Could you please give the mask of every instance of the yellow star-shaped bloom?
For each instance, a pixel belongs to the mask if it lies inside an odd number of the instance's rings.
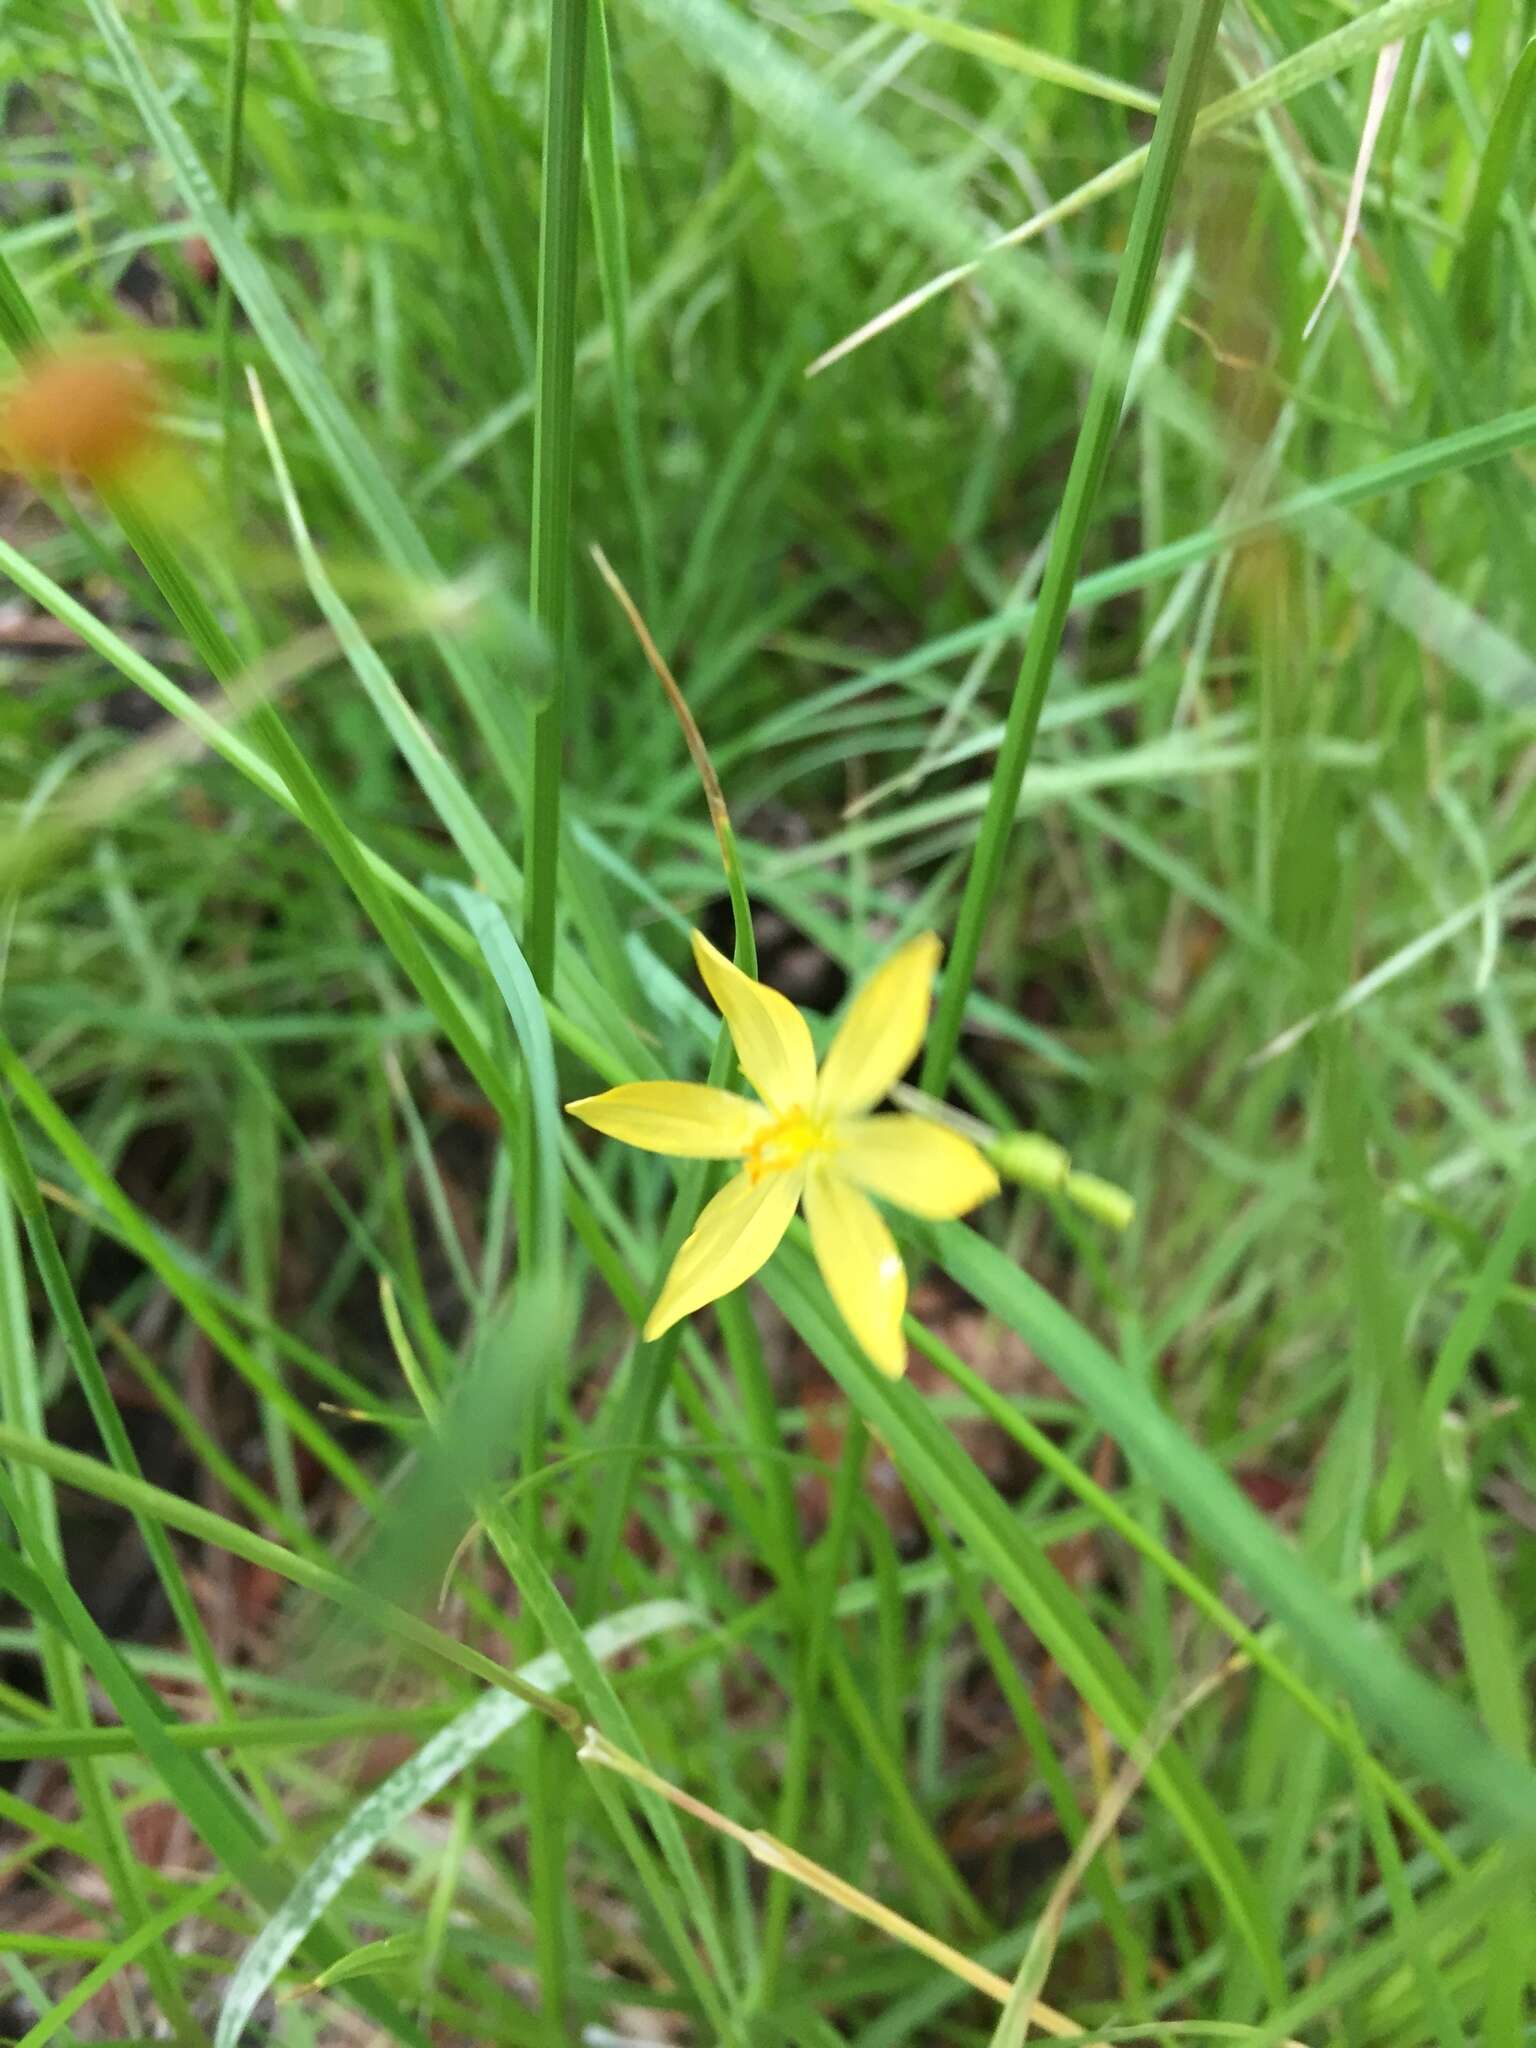
[[[607,1136],[646,1150],[681,1157],[741,1160],[742,1168],[704,1208],[668,1273],[643,1335],[652,1340],[684,1316],[744,1284],[774,1253],[797,1207],[803,1205],[815,1256],[835,1305],[864,1352],[883,1373],[898,1378],[907,1366],[902,1324],[908,1280],[897,1246],[869,1194],[928,1219],[956,1218],[998,1191],[999,1179],[975,1144],[944,1127],[905,1113],[869,1114],[911,1064],[925,1031],[941,943],[933,933],[920,935],[888,958],[856,995],[819,1071],[806,1019],[786,998],[741,972],[700,933],[693,933],[694,959],[731,1033],[741,1068],[760,1100],[680,1081],[632,1083],[566,1105],[568,1112]]]

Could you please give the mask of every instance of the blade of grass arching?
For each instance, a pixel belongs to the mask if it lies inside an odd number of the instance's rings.
[[[1134,87],[996,32],[970,26],[964,22],[892,0],[852,0],[858,11],[943,45],[982,58],[986,62],[1083,95],[1153,114],[1157,112],[1157,98]]]
[[[73,1171],[83,1188],[111,1217],[121,1239],[156,1274],[204,1334],[250,1384],[258,1397],[281,1410],[292,1433],[353,1497],[367,1504],[373,1497],[373,1486],[350,1458],[239,1337],[199,1278],[174,1258],[135,1205],[99,1161],[94,1152],[29,1070],[6,1038],[0,1035],[0,1075],[9,1083],[21,1105]]]
[[[1197,110],[1206,62],[1221,16],[1221,0],[1186,0],[1150,149],[1116,283],[1103,346],[1093,376],[1014,693],[957,919],[950,955],[922,1067],[922,1086],[930,1093],[943,1094],[959,1042],[965,1004],[975,973],[986,923],[997,888],[1024,778],[1069,611],[1072,591],[1119,423],[1128,367],[1151,297],[1173,195]]]
[[[38,1598],[57,1615],[76,1651],[136,1741],[139,1756],[154,1769],[166,1793],[226,1871],[259,1902],[273,1904],[282,1894],[282,1877],[252,1816],[202,1754],[180,1748],[167,1737],[166,1724],[172,1719],[159,1697],[130,1669],[84,1607],[62,1566],[35,1540],[27,1543],[28,1562],[12,1565],[36,1579]],[[425,2038],[381,1991],[359,1982],[349,1994],[379,2026],[403,2030],[392,2038],[426,2048]],[[0,1475],[0,1505],[25,1533],[25,1517],[11,1479]],[[310,1947],[320,1964],[331,1962],[341,1953],[340,1946],[325,1930],[311,1930]],[[157,1491],[130,1474],[112,1474],[129,1499],[143,1500]],[[1,1449],[20,1457],[44,1447],[22,1446],[8,1429]],[[193,2025],[188,2038],[202,2041],[202,2032]]]
[[[591,0],[552,0],[547,55],[540,225],[540,278],[537,323],[531,532],[529,566],[530,611],[552,650],[550,693],[532,713],[529,734],[532,783],[525,832],[525,951],[537,986],[548,993],[554,985],[565,704],[571,645],[569,622],[571,500],[574,445],[574,365],[587,27]]]
[[[856,1352],[829,1310],[806,1253],[800,1249],[801,1228],[792,1225],[791,1248],[780,1253],[766,1275],[767,1290],[898,1463],[909,1486],[916,1486],[954,1530],[971,1558],[981,1564],[1095,1714],[1124,1746],[1134,1745],[1149,1715],[1149,1705],[1129,1671],[1019,1520],[910,1383],[886,1381]],[[1208,1871],[1236,1933],[1279,1994],[1284,1977],[1270,1917],[1222,1814],[1181,1751],[1170,1747],[1149,1772],[1149,1781]]]
[[[234,2048],[256,2007],[305,1936],[348,1881],[409,1816],[434,1799],[491,1745],[502,1739],[532,1712],[525,1701],[493,1691],[459,1713],[352,1810],[290,1891],[238,1963],[225,1993],[214,2037],[214,2048]],[[593,1657],[603,1663],[661,1632],[698,1623],[700,1617],[680,1602],[657,1600],[605,1618],[584,1632]],[[518,1675],[542,1692],[557,1693],[567,1689],[571,1677],[559,1656],[547,1652],[524,1667]]]
[[[610,378],[621,457],[638,555],[642,605],[652,608],[658,597],[658,565],[653,501],[647,486],[640,434],[630,309],[631,282],[622,178],[619,163],[610,43],[604,0],[590,0],[586,77],[586,141],[590,200],[598,275],[610,344]]]
[[[721,782],[703,735],[684,694],[635,603],[600,546],[594,545],[590,552],[601,576],[620,606],[648,662],[661,685],[681,729],[692,767],[701,788],[724,874],[733,912],[733,960],[745,974],[756,976],[757,960],[751,910],[738,844]],[[732,1056],[728,1034],[722,1032],[717,1042],[724,1047],[728,1062]]]
[[[42,1434],[44,1427],[30,1310],[10,1194],[0,1181],[0,1426],[26,1434]],[[89,1757],[71,1760],[70,1775],[97,1863],[125,1927],[132,1932],[143,1926],[147,1913],[140,1874],[124,1819],[112,1796],[109,1774]],[[90,1727],[93,1715],[84,1677],[84,1664],[47,1595],[39,1587],[40,1603],[23,1597],[26,1587],[8,1587],[35,1616],[49,1703],[66,1731],[81,1731]],[[13,1540],[62,1559],[62,1537],[53,1487],[46,1473],[26,1465],[8,1482]],[[182,1992],[175,1961],[159,1941],[144,1962],[147,1977],[178,2042],[195,2045],[205,2039]]]
[[[1221,1470],[1071,1316],[1026,1274],[972,1231],[953,1225],[930,1233],[943,1269],[1024,1337],[1131,1457],[1150,1482],[1327,1671],[1332,1682],[1424,1769],[1455,1794],[1488,1831],[1523,1839],[1536,1833],[1536,1771],[1494,1750],[1470,1716],[1413,1666],[1379,1628],[1358,1618]]]
[[[29,1160],[21,1144],[8,1104],[0,1097],[0,1172],[22,1217],[38,1272],[78,1383],[111,1464],[133,1477],[143,1477],[138,1459],[98,1357]],[[140,1521],[138,1530],[184,1642],[190,1649],[215,1711],[223,1717],[234,1711],[220,1663],[173,1548],[163,1529],[152,1521]],[[273,1820],[281,1811],[259,1772],[252,1775],[251,1790]]]
[[[338,480],[391,566],[416,582],[437,586],[443,579],[421,531],[367,441],[337,397],[273,283],[221,199],[208,172],[142,60],[116,0],[87,0],[90,14],[155,145],[163,157],[188,211],[323,449]],[[479,735],[507,787],[516,793],[523,785],[522,771],[496,681],[469,648],[440,632],[433,636],[444,663],[460,688]],[[533,673],[541,659],[538,638],[532,631],[512,655]]]

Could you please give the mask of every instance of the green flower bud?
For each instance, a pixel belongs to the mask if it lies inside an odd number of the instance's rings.
[[[1001,1175],[1046,1192],[1060,1192],[1069,1180],[1070,1156],[1063,1147],[1037,1132],[1014,1132],[997,1136],[985,1149],[992,1163]]]
[[[1067,1175],[1064,1188],[1067,1198],[1088,1215],[1118,1231],[1127,1229],[1135,1217],[1136,1203],[1128,1192],[1114,1184],[1094,1175],[1072,1172]]]

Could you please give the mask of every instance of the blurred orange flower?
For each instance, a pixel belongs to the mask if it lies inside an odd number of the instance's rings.
[[[120,345],[80,341],[59,350],[31,357],[0,398],[0,453],[8,466],[31,476],[83,477],[94,482],[116,482],[158,447],[158,394],[152,369],[142,356]]]

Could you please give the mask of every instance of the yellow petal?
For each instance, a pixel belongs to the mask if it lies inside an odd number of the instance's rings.
[[[881,1372],[892,1378],[900,1377],[906,1368],[906,1348],[901,1326],[907,1293],[907,1275],[893,1238],[874,1205],[831,1165],[822,1164],[808,1176],[804,1192],[804,1207],[815,1256],[833,1301],[861,1348]]]
[[[798,1107],[809,1107],[815,1092],[816,1062],[809,1028],[798,1010],[782,995],[745,975],[699,932],[693,932],[693,949],[698,968],[730,1031],[743,1073],[765,1102],[782,1113]]]
[[[912,1062],[926,1031],[933,979],[943,950],[937,935],[927,932],[907,943],[878,968],[856,995],[821,1068],[818,1103],[824,1115],[857,1116],[883,1098]]]
[[[622,1085],[595,1096],[567,1103],[566,1111],[603,1134],[642,1149],[678,1157],[721,1159],[741,1156],[772,1120],[760,1104],[712,1087],[673,1082],[642,1082]]]
[[[838,1128],[835,1166],[861,1187],[917,1215],[938,1220],[958,1217],[999,1191],[999,1178],[980,1150],[967,1139],[944,1127],[915,1115],[885,1114],[850,1120]]]
[[[679,1251],[643,1330],[646,1341],[652,1340],[684,1316],[740,1286],[765,1263],[779,1243],[794,1212],[804,1179],[803,1167],[766,1175],[755,1183],[744,1173],[735,1176],[704,1208],[693,1231]]]

